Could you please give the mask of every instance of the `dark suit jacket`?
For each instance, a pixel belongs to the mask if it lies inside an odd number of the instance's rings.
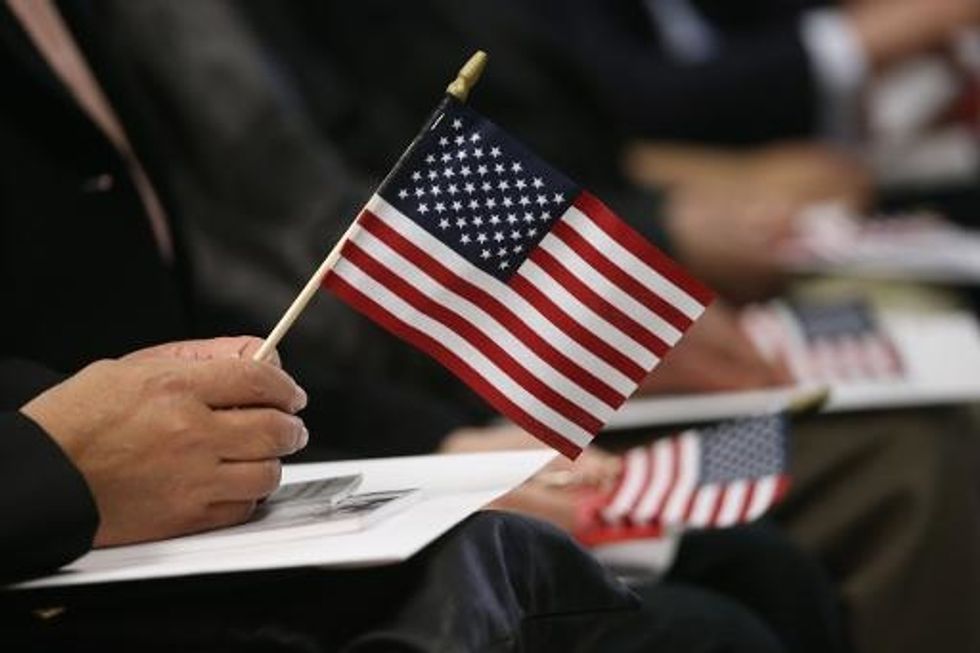
[[[0,549],[0,580],[54,569],[84,552],[90,545],[98,520],[95,504],[81,475],[46,432],[17,411],[25,402],[90,362],[165,341],[215,335],[214,327],[198,319],[180,232],[179,211],[168,201],[173,226],[178,234],[178,261],[167,266],[158,253],[144,210],[119,156],[55,78],[4,5],[0,4],[0,83],[6,95],[0,107],[0,297],[4,320],[0,321]],[[466,420],[448,407],[414,400],[413,396],[383,387],[357,385],[330,372],[331,361],[304,360],[288,366],[301,383],[314,378],[307,388],[313,399],[305,417],[313,435],[315,456],[415,453],[431,451],[446,434]],[[99,77],[125,119],[129,102],[91,31],[85,9],[66,4],[67,14]],[[162,157],[135,128],[129,134],[155,182],[167,179],[157,173]],[[238,317],[228,316],[225,330],[264,332],[268,325],[254,326],[245,310]],[[165,198],[171,197],[166,183],[159,184]],[[327,176],[322,184],[341,183]]]

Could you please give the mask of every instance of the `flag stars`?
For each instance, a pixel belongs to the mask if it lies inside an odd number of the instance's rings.
[[[501,222],[500,216],[496,214],[492,214],[489,221],[491,225],[495,226],[500,224]]]
[[[491,209],[495,208],[497,203],[495,199],[491,197],[485,201],[485,204],[486,208]]]
[[[543,206],[550,202],[549,201],[548,198],[544,195],[538,195],[536,199],[536,202],[539,206]]]
[[[478,215],[476,216],[475,216],[471,219],[471,223],[475,226],[479,227],[483,225],[485,223],[484,222],[483,218]]]
[[[440,214],[444,212],[445,212],[446,208],[444,203],[442,202],[437,202],[435,205],[435,211]]]
[[[510,213],[507,218],[507,222],[512,225],[517,223],[518,221],[517,215],[514,213]]]
[[[510,189],[510,185],[506,180],[502,179],[499,183],[498,181],[497,188],[501,191],[505,191]]]
[[[460,217],[456,221],[456,226],[461,229],[465,228],[467,226],[467,222],[465,218]]]
[[[455,195],[459,192],[458,187],[456,184],[449,184],[447,187],[447,192],[451,195]]]
[[[471,169],[469,166],[462,166],[460,170],[460,175],[464,177],[468,177],[472,174]]]
[[[442,190],[440,186],[438,185],[434,185],[430,187],[430,193],[434,196],[438,196],[442,194]]]
[[[438,178],[438,172],[434,170],[430,170],[427,175],[429,180],[434,180]]]
[[[486,260],[490,259],[492,255],[489,249],[483,249],[480,255],[482,259]]]
[[[482,159],[484,155],[484,150],[481,148],[474,148],[473,153],[474,158],[478,159]]]
[[[409,196],[409,192],[405,189],[401,189],[398,194],[398,197],[403,200],[407,198]]]
[[[448,153],[444,153],[441,157],[441,162],[443,163],[447,163],[452,162],[453,158],[452,154],[447,152]]]
[[[535,189],[539,189],[543,187],[545,185],[544,184],[541,178],[535,177],[533,180],[532,184]]]
[[[490,153],[491,157],[496,158],[500,157],[502,154],[500,148],[495,146],[496,147],[492,147]]]
[[[461,244],[466,245],[470,243],[471,239],[469,235],[465,233],[461,236],[460,240]]]
[[[444,136],[439,139],[439,145],[443,147],[445,147],[449,145],[449,139]]]
[[[506,247],[501,247],[497,252],[497,256],[501,258],[505,257],[508,255],[509,251]]]
[[[467,159],[469,155],[468,154],[466,150],[459,150],[456,155],[456,158],[460,161]]]
[[[553,197],[553,202],[557,204],[562,204],[565,200],[564,195],[561,193],[555,193]]]
[[[506,208],[509,208],[513,206],[513,201],[510,196],[505,196],[502,201],[502,205]]]
[[[512,163],[511,168],[511,172],[515,173],[519,173],[523,171],[523,166],[518,162],[516,161]]]
[[[463,207],[462,202],[458,201],[453,201],[451,206],[454,211],[461,211]]]
[[[474,184],[469,182],[464,185],[464,189],[467,193],[471,194],[475,192],[476,188]]]
[[[474,132],[470,137],[470,141],[473,143],[479,142],[482,138],[479,132]]]
[[[509,268],[509,262],[505,260],[501,262],[498,266],[500,270],[505,270]]]
[[[488,167],[482,164],[477,167],[477,172],[480,176],[484,176],[489,173],[488,172]]]
[[[453,129],[458,131],[458,130],[462,129],[463,125],[462,120],[457,118],[453,120],[452,127]]]
[[[523,220],[527,223],[532,223],[536,220],[535,219],[532,213],[528,212],[525,212],[523,216]]]
[[[443,230],[447,229],[450,227],[450,223],[448,219],[443,218],[438,224],[439,228]]]
[[[446,167],[443,172],[443,176],[446,178],[451,178],[455,176],[455,173],[452,167]]]
[[[524,249],[524,245],[517,245],[515,246],[514,246],[512,251],[516,254],[520,254]]]
[[[492,191],[492,186],[489,182],[485,181],[481,184],[481,190],[485,192],[488,192]]]
[[[415,189],[415,194],[416,198],[420,198],[426,194],[424,188],[419,187]]]
[[[480,208],[480,204],[478,200],[474,199],[471,199],[468,205],[469,209],[474,210],[476,210]]]
[[[494,171],[498,174],[503,174],[506,170],[504,165],[499,163],[494,165]]]
[[[418,171],[414,171],[411,177],[413,181],[420,181],[422,178],[422,174]]]
[[[521,231],[517,230],[513,230],[510,235],[511,240],[520,240],[522,237]]]
[[[527,231],[527,236],[530,238],[534,238],[538,233],[538,229],[536,228],[532,228]]]
[[[476,240],[477,242],[482,245],[488,241],[488,237],[485,233],[481,232],[477,234]]]
[[[541,221],[546,222],[550,220],[552,216],[550,212],[549,211],[545,211],[541,213],[540,218]]]
[[[503,241],[505,238],[504,233],[500,231],[496,231],[498,232],[494,232],[493,239],[494,241],[499,243]]]
[[[521,196],[519,203],[522,206],[526,206],[530,204],[531,202],[528,196]]]
[[[527,184],[525,180],[521,178],[518,178],[515,182],[515,187],[519,190],[523,190],[526,188]]]
[[[422,203],[418,205],[418,209],[417,209],[419,213],[424,215],[425,214],[429,211],[427,204],[423,203]]]
[[[436,157],[432,154],[428,154],[430,155],[426,156],[425,160],[427,164],[431,164],[435,163],[436,159]]]
[[[457,136],[454,140],[455,144],[458,146],[463,146],[465,143],[465,137],[461,136]]]

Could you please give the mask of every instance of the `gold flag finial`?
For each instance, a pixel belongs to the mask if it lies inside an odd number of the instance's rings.
[[[447,94],[451,95],[461,102],[465,102],[468,98],[470,92],[479,80],[486,66],[488,57],[485,51],[480,50],[473,54],[460,70],[455,80],[446,89]]]
[[[812,415],[820,412],[828,403],[831,397],[831,389],[825,386],[795,397],[789,404],[787,409],[790,414],[795,417],[800,417]]]

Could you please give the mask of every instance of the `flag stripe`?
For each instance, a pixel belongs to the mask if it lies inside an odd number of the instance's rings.
[[[635,502],[642,492],[649,478],[649,460],[646,452],[638,448],[627,453],[619,489],[615,494],[613,502],[603,510],[603,514],[607,521],[613,523],[617,522],[629,513]]]
[[[634,511],[634,520],[638,523],[644,523],[653,519],[659,518],[670,489],[679,473],[680,465],[680,444],[676,438],[658,440],[652,446],[652,457],[658,474],[653,476],[651,484]]]
[[[681,523],[687,511],[691,497],[698,481],[699,463],[699,441],[695,432],[689,431],[679,437],[678,468],[678,473],[671,488],[670,494],[662,512],[662,518],[665,524],[672,525]]]
[[[716,522],[719,527],[724,527],[732,525],[738,522],[739,518],[743,513],[748,490],[748,482],[744,480],[739,480],[729,484],[726,490],[724,500],[720,511],[717,517]]]
[[[769,476],[757,480],[754,484],[754,490],[746,514],[747,521],[751,521],[762,515],[775,500],[778,483],[778,479],[773,476]]]
[[[482,394],[499,410],[502,398],[508,408],[504,413],[519,423],[527,417],[542,426],[528,429],[536,435],[541,431],[551,444],[556,438],[565,438],[573,449],[579,450],[590,442],[593,435],[546,406],[522,387],[516,384],[491,361],[457,334],[432,318],[419,312],[380,283],[348,261],[342,258],[335,267],[331,276],[337,276],[410,329],[399,328],[396,333],[434,356]],[[384,325],[392,331],[392,319],[387,319]],[[445,356],[443,352],[449,352],[452,356]],[[364,302],[358,302],[359,310]]]
[[[548,342],[593,373],[623,396],[629,396],[646,373],[636,363],[617,353],[594,336],[585,338],[579,329],[570,329],[567,317],[556,315],[553,306],[543,306],[527,299],[515,290],[472,265],[376,194],[368,203],[368,212],[361,218],[375,217],[388,228],[404,237],[407,242],[430,256],[432,260],[468,284],[492,297],[503,306],[509,307]]]
[[[599,200],[588,192],[582,192],[576,199],[573,205],[576,211],[605,234],[606,238],[591,238],[594,232],[570,214],[572,226],[588,229],[590,233],[582,233],[604,251],[609,251],[616,260],[622,261],[629,271],[653,292],[669,301],[693,320],[697,318],[714,297],[710,290],[692,278],[681,268],[615,215]],[[652,265],[645,263],[645,259],[651,261]]]
[[[510,309],[497,299],[468,281],[460,277],[394,230],[370,212],[365,212],[361,218],[360,223],[364,230],[371,234],[451,292],[487,313],[488,319],[496,321],[515,338],[559,373],[612,408],[618,408],[627,397],[576,363],[539,335]],[[632,382],[622,377],[632,386]]]
[[[540,249],[547,252],[593,292],[613,306],[644,330],[654,336],[657,341],[671,346],[675,344],[682,334],[678,329],[629,295],[601,274],[575,251],[560,239],[550,233],[539,244]]]
[[[379,241],[370,242],[373,237],[362,233],[347,243],[343,249],[343,257],[371,277],[382,284],[422,314],[430,317],[451,330],[500,368],[510,379],[557,413],[564,416],[590,433],[595,433],[602,428],[604,420],[589,413],[534,375],[500,344],[455,309],[462,310],[458,304],[449,308],[426,293],[425,280],[422,274],[412,275],[412,265],[389,250],[388,260],[380,261],[375,255],[380,248]],[[362,243],[367,246],[375,245],[370,253],[361,248]],[[394,273],[393,269],[400,269],[400,275]],[[611,412],[606,406],[604,411]]]
[[[648,375],[648,369],[619,351],[597,336],[594,332],[583,326],[554,301],[550,295],[520,275],[515,275],[508,284],[526,301],[533,303],[551,322],[581,343],[597,356],[620,371],[630,379],[634,387]]]
[[[713,484],[700,487],[695,494],[693,504],[688,521],[691,526],[699,528],[707,526],[710,522],[711,518],[715,511],[720,492],[719,486]]]
[[[524,279],[549,296],[571,317],[584,328],[594,333],[624,356],[636,361],[646,370],[651,370],[659,360],[656,354],[621,329],[621,314],[606,303],[597,302],[590,292],[583,292],[582,285],[545,252],[537,249],[532,257],[525,260],[515,277]],[[543,260],[548,269],[539,265]]]
[[[645,286],[609,258],[591,242],[568,224],[568,212],[565,217],[554,225],[550,233],[560,239],[603,275],[638,301],[645,305],[647,309],[663,318],[678,330],[683,331],[690,327],[692,319]]]

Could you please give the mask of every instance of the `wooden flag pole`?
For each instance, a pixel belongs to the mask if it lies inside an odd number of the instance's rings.
[[[356,218],[334,246],[272,330],[252,358],[256,361],[265,360],[277,346],[301,314],[320,287],[325,277],[338,261],[343,246],[353,234],[357,226]],[[460,70],[456,78],[447,88],[446,92],[462,102],[466,101],[472,89],[478,81],[486,66],[487,56],[485,52],[477,51]]]

